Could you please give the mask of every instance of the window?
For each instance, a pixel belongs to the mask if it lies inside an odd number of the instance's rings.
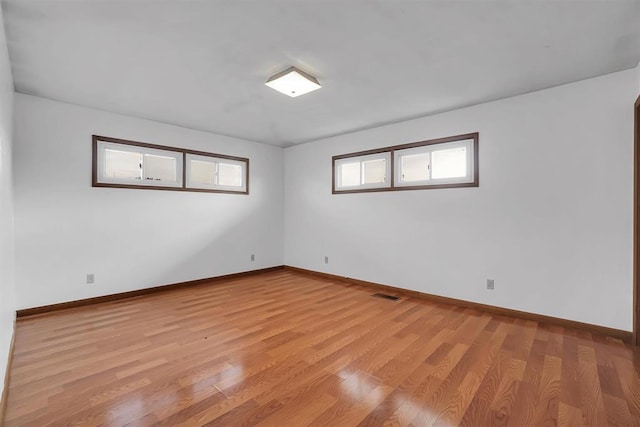
[[[215,154],[98,136],[93,135],[93,175],[92,186],[98,187],[139,188],[186,191],[222,192],[248,194],[248,173],[249,159]]]
[[[340,189],[360,189],[383,188],[390,186],[391,167],[390,154],[388,153],[375,154],[346,158],[335,161],[336,181],[336,187]]]
[[[183,153],[146,147],[129,145],[104,141],[98,141],[97,162],[97,170],[100,183],[119,185],[149,186],[162,187],[182,187],[182,161]]]
[[[478,162],[478,133],[467,134],[395,146],[355,153],[333,156],[333,194],[357,192],[464,187],[477,187],[479,183]]]
[[[397,187],[406,186],[425,186],[441,184],[450,184],[469,183],[473,182],[473,138],[460,141],[429,145],[413,148],[404,149],[395,151],[396,171],[395,183]]]
[[[246,162],[203,155],[198,155],[187,153],[187,187],[201,189],[216,189],[234,191],[245,191],[246,187],[245,172]]]

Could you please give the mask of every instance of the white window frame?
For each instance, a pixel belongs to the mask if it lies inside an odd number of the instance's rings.
[[[189,189],[202,189],[217,190],[243,193],[247,191],[247,170],[248,162],[244,160],[239,160],[221,157],[189,153],[187,151],[185,160],[186,164],[186,183],[185,187]],[[211,185],[200,183],[195,183],[191,181],[191,160],[210,162],[215,164],[216,174],[220,163],[241,166],[241,186],[230,186],[220,185],[215,183]]]
[[[151,187],[164,187],[181,188],[183,179],[183,153],[169,150],[139,146],[121,143],[97,140],[97,184],[106,184]],[[107,149],[140,154],[144,156],[145,154],[169,157],[175,158],[176,164],[176,182],[164,181],[159,181],[145,179],[144,171],[140,180],[125,179],[109,177],[105,175],[106,164],[105,159],[105,154]]]
[[[387,188],[391,188],[391,154],[388,152],[382,152],[380,153],[376,153],[338,159],[334,161],[334,187],[336,191],[348,191]],[[364,170],[362,166],[364,162],[375,160],[380,160],[382,159],[386,160],[385,165],[385,178],[384,182],[367,184],[363,183],[364,179]],[[341,166],[350,163],[360,163],[360,184],[349,186],[339,186],[341,179],[341,174],[342,170]]]
[[[470,183],[474,180],[474,139],[466,139],[458,141],[434,144],[411,148],[395,150],[394,157],[395,187],[408,187],[438,185]],[[466,174],[464,177],[444,178],[431,178],[432,168],[431,156],[433,152],[459,148],[466,147]],[[427,172],[428,178],[424,180],[419,180],[407,182],[403,182],[402,173],[402,160],[403,156],[411,155],[426,154],[430,157]]]

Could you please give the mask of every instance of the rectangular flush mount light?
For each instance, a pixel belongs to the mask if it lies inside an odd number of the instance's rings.
[[[291,97],[296,97],[313,91],[321,88],[321,86],[316,78],[294,67],[291,67],[269,78],[265,85],[266,85],[282,93]]]

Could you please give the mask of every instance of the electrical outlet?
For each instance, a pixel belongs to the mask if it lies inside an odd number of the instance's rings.
[[[95,280],[95,277],[93,273],[88,273],[86,276],[86,283],[89,284],[94,284]]]
[[[329,260],[328,256],[325,256],[324,259],[324,263],[327,264],[328,264]]]
[[[255,254],[251,254],[250,260],[253,262],[254,260],[255,262]]]
[[[488,290],[494,290],[494,279],[487,279],[486,288]]]

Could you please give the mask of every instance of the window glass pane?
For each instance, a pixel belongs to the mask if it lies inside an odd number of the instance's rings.
[[[173,157],[161,156],[159,155],[144,154],[143,169],[144,167],[144,176],[145,180],[177,182],[176,159]]]
[[[376,160],[362,161],[362,168],[363,172],[362,183],[365,184],[370,184],[381,183],[385,182],[386,178],[386,159],[374,159]]]
[[[360,185],[360,162],[347,163],[340,164],[340,181],[338,184],[339,187],[354,186]]]
[[[242,187],[242,167],[239,165],[219,162],[218,165],[218,185],[223,186]]]
[[[432,179],[439,179],[465,177],[467,174],[467,147],[459,147],[451,149],[432,151]]]
[[[407,182],[424,181],[429,179],[429,153],[421,153],[419,154],[401,156],[401,175],[400,177],[402,182]]]
[[[202,161],[196,160],[190,160],[190,182],[199,184],[214,185],[215,175],[215,162]]]
[[[142,155],[139,153],[109,149],[105,149],[105,176],[110,178],[129,179],[134,179],[141,180],[141,174]]]
[[[187,188],[192,188],[227,191],[246,191],[247,183],[248,162],[240,160],[226,159],[200,155],[187,153],[187,168],[186,172],[187,182]]]

